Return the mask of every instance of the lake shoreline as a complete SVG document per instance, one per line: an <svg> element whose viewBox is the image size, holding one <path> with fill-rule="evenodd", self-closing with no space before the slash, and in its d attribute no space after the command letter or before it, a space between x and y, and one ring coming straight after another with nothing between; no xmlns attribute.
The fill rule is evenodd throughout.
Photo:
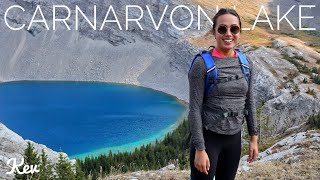
<svg viewBox="0 0 320 180"><path fill-rule="evenodd" d="M100 155L108 155L111 149L112 154L115 154L123 152L132 152L136 149L135 148L139 149L142 145L147 146L145 145L150 144L154 145L158 140L158 142L163 140L167 134L171 133L172 132L185 120L187 112L187 109L178 119L175 123L169 126L169 127L162 130L158 133L157 134L152 136L152 137L122 145L108 148L103 148L90 151L90 152L73 155L69 156L71 159L78 159L83 160L87 157L97 157Z"/></svg>
<svg viewBox="0 0 320 180"><path fill-rule="evenodd" d="M116 83L112 82L92 81L76 81L54 80L19 80L17 81L4 81L0 83L2 84L20 82L60 82L66 82L66 83L70 82L77 83L77 82L82 83L99 83L103 84L122 85L136 87L140 87L163 93L174 98L174 100L184 107L185 108L184 112L181 113L180 117L175 120L175 123L155 134L147 138L126 144L118 146L116 146L108 148L102 148L93 150L87 153L86 153L71 155L70 158L81 158L81 159L88 156L96 156L109 153L110 149L113 153L128 151L132 151L136 148L138 148L142 146L142 145L153 144L157 141L156 140L160 141L164 139L164 137L178 127L181 122L186 118L186 115L188 111L187 103L185 101L165 92L164 92L147 87L140 86L132 84Z"/></svg>

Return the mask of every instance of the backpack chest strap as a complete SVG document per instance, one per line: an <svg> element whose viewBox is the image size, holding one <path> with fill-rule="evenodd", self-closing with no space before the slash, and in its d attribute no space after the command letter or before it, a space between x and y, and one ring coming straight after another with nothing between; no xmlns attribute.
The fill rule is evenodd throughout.
<svg viewBox="0 0 320 180"><path fill-rule="evenodd" d="M209 92L213 89L214 85L222 82L226 82L243 78L245 78L248 84L249 84L250 74L250 70L248 60L247 62L245 55L238 49L234 49L238 52L239 61L243 74L244 75L234 75L236 76L225 78L227 79L218 80L218 72L215 64L214 59L208 51L202 51L195 55L191 64L189 71L190 72L192 65L199 55L203 58L206 68L206 73L207 73L205 81L205 85L204 90L205 96L208 96Z"/></svg>
<svg viewBox="0 0 320 180"><path fill-rule="evenodd" d="M237 74L233 76L229 76L225 78L214 80L213 78L209 78L209 83L213 84L224 83L230 81L232 81L244 78L244 75L242 74Z"/></svg>
<svg viewBox="0 0 320 180"><path fill-rule="evenodd" d="M237 111L234 111L220 112L217 110L211 109L210 107L206 106L204 106L204 109L209 112L216 113L214 114L219 114L223 117L225 118L228 117L232 117L243 116L248 115L248 111L245 109Z"/></svg>
<svg viewBox="0 0 320 180"><path fill-rule="evenodd" d="M248 115L248 111L247 110L244 110L240 111L232 111L223 113L223 117L226 117L224 118L229 117L233 117L245 115Z"/></svg>

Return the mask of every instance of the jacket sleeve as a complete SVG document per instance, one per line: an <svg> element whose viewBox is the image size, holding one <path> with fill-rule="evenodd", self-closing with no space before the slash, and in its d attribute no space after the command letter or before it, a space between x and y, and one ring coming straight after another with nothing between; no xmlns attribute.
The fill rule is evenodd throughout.
<svg viewBox="0 0 320 180"><path fill-rule="evenodd" d="M192 66L188 76L189 80L189 113L188 117L189 121L189 125L191 134L191 142L195 147L196 150L204 150L205 148L205 144L203 136L203 132L202 119L201 115L203 102L206 71L205 64L201 56L198 56L195 60Z"/></svg>
<svg viewBox="0 0 320 180"><path fill-rule="evenodd" d="M247 126L248 130L250 136L257 135L258 135L259 132L258 131L257 122L256 109L253 92L253 80L255 77L255 69L254 69L252 61L251 62L249 58L248 60L250 69L250 75L248 91L245 103L245 108L248 112L248 114L246 117Z"/></svg>

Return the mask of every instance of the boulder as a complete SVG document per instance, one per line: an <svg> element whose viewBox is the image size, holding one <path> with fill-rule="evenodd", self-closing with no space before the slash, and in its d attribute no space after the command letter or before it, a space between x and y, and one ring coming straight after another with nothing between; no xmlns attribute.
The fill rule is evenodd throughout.
<svg viewBox="0 0 320 180"><path fill-rule="evenodd" d="M288 43L285 41L278 39L274 40L272 42L272 47L276 48L280 48L288 46Z"/></svg>

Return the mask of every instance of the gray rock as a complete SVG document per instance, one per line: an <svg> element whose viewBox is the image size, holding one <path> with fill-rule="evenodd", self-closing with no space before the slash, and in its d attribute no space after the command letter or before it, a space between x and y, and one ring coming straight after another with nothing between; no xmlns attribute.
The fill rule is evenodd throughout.
<svg viewBox="0 0 320 180"><path fill-rule="evenodd" d="M274 40L273 39L272 46L272 47L276 48L280 48L288 46L288 43L285 41L278 39Z"/></svg>
<svg viewBox="0 0 320 180"><path fill-rule="evenodd" d="M42 150L43 149L46 154L47 156L48 154L48 159L53 163L57 163L59 155L59 153L52 150L44 145L35 143L35 142L29 140L25 140L20 136L15 133L6 127L4 124L0 123L0 179L12 179L14 176L14 174L8 175L5 173L11 171L11 168L7 165L7 161L12 158L16 158L18 164L20 163L22 158L23 158L24 152L27 146L27 142L31 142L33 145L37 153L40 154ZM71 164L75 164L75 160L71 160ZM63 153L63 155L67 157L67 154Z"/></svg>
<svg viewBox="0 0 320 180"><path fill-rule="evenodd" d="M169 164L169 165L160 169L162 171L174 170L175 169L175 165L173 164Z"/></svg>
<svg viewBox="0 0 320 180"><path fill-rule="evenodd" d="M299 156L304 153L305 150L314 147L319 147L320 141L320 134L315 131L311 130L307 130L309 131L303 132L295 133L281 140L259 154L257 158L257 161L253 162L252 164L262 163L270 161L279 161L290 164L295 162L299 160ZM239 175L242 171L246 171L250 170L250 165L247 161L248 155L246 155L241 158L239 164L238 173ZM309 147L302 147L301 144L309 145Z"/></svg>
<svg viewBox="0 0 320 180"><path fill-rule="evenodd" d="M285 54L292 58L296 56L302 56L304 55L303 52L302 52L299 50L293 47L284 47L280 49L280 52L283 54Z"/></svg>
<svg viewBox="0 0 320 180"><path fill-rule="evenodd" d="M289 128L304 123L309 116L319 112L320 108L320 103L319 99L316 99L304 93L300 93L299 95L293 96L288 91L275 98L270 100L265 103L262 109L262 113L270 118L270 122L268 126L270 129L273 135L285 132Z"/></svg>

